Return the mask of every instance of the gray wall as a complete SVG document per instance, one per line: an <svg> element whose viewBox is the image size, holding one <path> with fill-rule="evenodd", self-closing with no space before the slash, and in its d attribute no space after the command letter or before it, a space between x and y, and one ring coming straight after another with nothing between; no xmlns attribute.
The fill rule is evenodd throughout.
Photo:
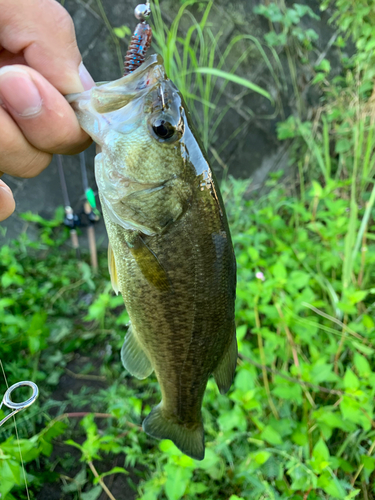
<svg viewBox="0 0 375 500"><path fill-rule="evenodd" d="M288 160L287 144L277 141L275 123L283 119L295 110L295 94L292 89L289 70L283 51L279 55L286 74L285 89L280 91L260 57L258 51L253 50L236 73L267 89L281 104L280 111L271 118L264 118L265 115L272 115L274 109L266 99L254 93L248 92L243 95L243 89L231 84L227 87L224 98L219 102L221 106L237 97L236 102L219 126L214 148L218 148L234 130L240 127L240 132L220 154L220 162L216 161L211 151L208 152L214 169L220 178L224 164L232 176L244 178L253 177L252 191L257 192L270 171L287 168ZM74 21L79 46L86 66L96 81L116 79L122 76L114 42L101 14L96 0L67 0L64 4ZM47 218L51 217L57 206L63 203L55 157L50 166L37 178L24 180L3 176L14 192L17 205L16 213L1 225L8 229L5 237L0 235L0 242L14 237L27 227L17 214L30 210ZM230 39L237 34L246 33L263 40L263 35L269 31L268 21L253 14L254 6L264 2L257 0L216 0L210 19L213 31L221 29L225 33L221 40L223 50ZM320 36L310 57L313 63L323 52L330 59L336 73L340 70L337 53L331 48L333 29L328 23L329 13L319 13L319 2L312 0L298 2L307 4L322 18L318 22L305 17L302 24L306 28L313 28ZM133 10L137 2L129 0L102 0L103 8L112 26L120 26L126 24L133 30L136 23ZM82 187L78 156L74 157L65 156L63 160L72 207L79 211L82 204ZM320 97L306 85L312 74L305 64L298 72L298 84L304 103L304 115L309 118ZM162 0L161 5L167 19L172 20L180 4L178 0ZM95 149L92 145L86 153L90 185L95 189L93 170ZM106 235L101 221L97 229L100 244L105 245ZM232 57L240 56L244 47L238 47ZM123 55L128 47L120 42ZM291 6L295 1L286 1L286 6ZM246 110L253 110L252 118Z"/></svg>

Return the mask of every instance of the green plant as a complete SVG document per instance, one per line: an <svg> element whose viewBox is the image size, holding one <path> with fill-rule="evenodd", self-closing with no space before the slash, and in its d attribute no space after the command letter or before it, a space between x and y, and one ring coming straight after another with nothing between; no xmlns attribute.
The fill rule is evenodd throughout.
<svg viewBox="0 0 375 500"><path fill-rule="evenodd" d="M372 90L371 80L374 76L375 38L374 22L375 16L374 12L375 2L372 0L324 0L321 5L322 10L326 10L331 3L336 8L330 22L337 25L342 34L339 38L337 43L341 48L345 47L347 40L351 37L355 44L357 49L350 59L347 61L349 66L361 73L361 80Z"/></svg>
<svg viewBox="0 0 375 500"><path fill-rule="evenodd" d="M249 35L240 35L232 38L227 45L223 53L220 52L219 43L223 34L221 30L214 36L209 23L209 15L213 4L212 0L207 2L199 23L187 8L195 4L197 0L191 0L184 2L173 21L171 26L167 26L162 17L158 0L153 3L154 38L157 50L163 57L167 74L172 79L187 101L203 142L207 150L213 141L218 126L231 106L230 104L218 111L217 106L229 82L233 82L259 94L273 102L272 98L268 92L246 79L238 77L235 73L249 53L252 47L248 46L239 58L231 62L231 55L235 45L248 40L258 50L260 55L265 61L273 76L275 73L261 45L257 39ZM184 15L190 17L192 24L183 38L179 33L180 21ZM218 78L224 79L224 83L218 86ZM238 131L234 131L232 139Z"/></svg>
<svg viewBox="0 0 375 500"><path fill-rule="evenodd" d="M265 17L270 21L272 27L275 26L280 27L279 31L272 30L264 36L265 40L270 46L280 47L287 47L289 44L298 42L302 46L308 50L312 50L312 42L318 39L317 33L312 29L304 29L299 25L302 18L306 15L315 20L319 20L319 16L317 16L309 6L295 3L290 9L284 5L284 2L272 2L265 5L262 4L254 8L254 12Z"/></svg>
<svg viewBox="0 0 375 500"><path fill-rule="evenodd" d="M33 482L36 478L25 474L24 464L26 464L37 459L42 455L49 457L52 452L52 440L64 432L66 425L61 422L56 422L52 425L48 425L42 430L29 439L17 439L12 435L4 441L0 443L0 475L1 479L0 486L0 492L1 498L8 500L16 500L11 491L16 489L20 492L25 492L28 496L28 487L32 486ZM0 410L0 420L2 414Z"/></svg>
<svg viewBox="0 0 375 500"><path fill-rule="evenodd" d="M5 244L0 251L0 358L11 383L24 379L36 380L42 393L35 405L17 416L18 438L10 421L0 429L0 491L5 500L26 499L20 450L23 458L29 498L41 498L47 477L63 498L96 500L104 489L113 500L110 481L123 476L132 486L138 500L198 500L202 498L304 500L371 498L374 494L375 452L374 411L375 353L375 244L374 205L375 201L373 117L370 80L365 65L353 72L354 59L345 66L345 73L329 81L330 65L324 58L316 68L315 82L324 90L324 100L313 121L307 122L299 115L277 125L279 139L291 141L290 157L298 174L297 182L284 186L280 183L282 172L273 173L267 181L267 194L248 200L252 182L226 178L221 187L230 223L238 266L236 315L240 357L233 386L228 396L220 396L213 380L208 383L203 409L206 438L206 457L201 463L185 456L169 441L157 442L144 434L139 424L161 398L154 376L140 382L124 373L119 356L128 318L120 297L111 294L105 252L100 252L100 273L94 278L85 260L78 263L75 255L63 246L64 235L57 218L51 222L29 214L28 220L39 225L41 233L37 241L30 241L24 233L19 240ZM195 94L214 100L213 79L226 66L221 57L206 41L210 3L204 3L203 22L193 22L188 41L179 39L177 23L170 34L165 32L167 62L171 55L171 70L183 69L181 87L188 81ZM371 55L370 13L364 15L366 27L362 34L353 4L342 0L338 19L345 19L353 37L363 37L366 43L357 45L357 51ZM278 35L284 32L288 43L298 37L296 17L304 12L297 6L285 8L279 3ZM192 48L203 49L200 63L210 70L195 82ZM63 374L81 386L55 394L63 384ZM187 49L178 60L176 46ZM270 4L266 15L278 14ZM223 66L212 64L218 56ZM0 395L7 385L1 380Z"/></svg>
<svg viewBox="0 0 375 500"><path fill-rule="evenodd" d="M159 399L155 379L125 382L118 355L123 339L126 317L118 297L109 295L105 255L100 260L104 277L90 306L78 302L74 296L82 287L91 294L92 286L84 281L67 296L61 290L81 280L73 256L70 262L58 255L60 250L50 246L37 272L34 258L46 251L10 244L4 254L2 274L17 264L15 276L22 276L24 293L15 305L11 300L20 286L17 277L2 290L3 310L2 336L8 340L0 346L4 367L12 372L12 382L22 377L43 382L41 400L19 423L20 439L31 440L55 423L48 415L48 387L55 387L74 351L100 352L101 380L107 380L108 387L100 391L83 391L58 404L60 422L85 417L81 427L64 426L64 439L81 452L83 465L69 476L69 459L59 461L70 478L64 487L67 493L94 499L108 484L104 472L109 471L111 476L128 469L142 467L147 471L140 485L139 498L150 500L165 496L169 500L200 498L209 491L213 498L247 498L259 500L265 496L282 499L325 498L355 498L363 488L370 489L370 477L373 465L374 437L372 429L375 325L371 313L374 302L375 248L373 244L374 229L370 221L363 234L368 243L364 261L362 251L353 258L350 284L345 285L346 240L352 223L347 210L351 208L350 184L343 178L305 186L304 199L280 187L279 174L270 178L268 194L257 200L246 201L244 197L251 184L229 178L221 187L228 212L238 263L237 317L240 360L233 388L228 397L220 396L213 381L209 382L204 403L204 417L206 433L206 459L201 463L183 456L169 441L157 443L146 436L138 425ZM17 322L31 323L34 313L41 313L41 304L49 316L41 318L37 345L21 335ZM38 481L29 477L40 477L41 471L30 456L27 478L31 492L38 490ZM36 353L37 363L30 367L26 355L12 362L12 352ZM357 239L367 208L359 205L355 228ZM91 379L90 363L82 367L80 377ZM89 404L91 413L100 418L98 424L81 409ZM41 295L35 293L39 282L50 282ZM73 405L74 413L64 413L67 401ZM57 270L56 259L60 266L57 275L51 273L51 264ZM26 302L33 313L23 316ZM37 432L27 423L36 419ZM76 320L66 323L68 311ZM110 460L103 472L100 463ZM103 341L111 349L103 351ZM14 483L18 495L23 490ZM112 457L122 457L118 464Z"/></svg>
<svg viewBox="0 0 375 500"><path fill-rule="evenodd" d="M309 6L301 4L294 3L292 7L286 7L284 0L277 0L274 2L269 2L259 5L254 8L255 13L265 17L269 21L270 31L264 35L265 42L271 47L277 48L278 54L277 59L283 51L286 54L291 82L296 103L298 116L301 118L305 115L305 105L302 99L300 90L297 79L298 79L298 70L306 72L306 67L309 63L309 54L313 48L313 42L319 38L317 34L312 28L306 29L300 25L301 19L305 16L315 20L319 20L319 16L317 16ZM284 75L284 84L287 79ZM305 67L301 70L301 65Z"/></svg>
<svg viewBox="0 0 375 500"><path fill-rule="evenodd" d="M249 35L239 35L231 39L222 54L220 48L220 42L223 34L220 30L215 36L210 28L209 17L214 1L206 1L188 0L184 1L171 25L167 25L163 19L158 0L151 3L153 13L153 38L157 50L163 57L167 74L174 82L187 101L204 144L207 149L214 141L216 130L233 103L226 105L224 109L218 110L217 106L224 93L229 81L239 85L250 91L258 93L273 103L273 99L268 92L247 79L239 77L235 73L250 51L253 46L248 46L243 54L231 64L233 49L242 42L247 41L253 45L265 62L272 76L277 80L277 76L266 54L258 40L254 37ZM184 37L180 32L180 24L183 16L191 18L191 25ZM126 37L130 32L126 26L112 29L116 36L122 39ZM188 8L198 4L202 13L202 19L198 22ZM232 139L240 130L236 130L228 140ZM223 84L219 85L218 78L225 80Z"/></svg>

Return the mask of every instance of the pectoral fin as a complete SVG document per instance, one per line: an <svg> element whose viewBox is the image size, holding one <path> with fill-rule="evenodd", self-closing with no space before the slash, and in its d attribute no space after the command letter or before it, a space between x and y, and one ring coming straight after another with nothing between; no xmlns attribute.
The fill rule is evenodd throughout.
<svg viewBox="0 0 375 500"><path fill-rule="evenodd" d="M138 340L136 334L133 330L132 326L130 326L126 335L124 343L121 352L121 359L124 367L134 376L139 379L145 379L153 372L153 368L149 359Z"/></svg>
<svg viewBox="0 0 375 500"><path fill-rule="evenodd" d="M171 289L171 286L166 272L157 257L147 245L139 234L133 242L127 242L131 253L135 259L142 273L149 282L158 289L167 291Z"/></svg>
<svg viewBox="0 0 375 500"><path fill-rule="evenodd" d="M235 332L229 347L225 353L221 361L213 373L216 382L218 386L219 390L221 394L226 394L228 391L232 383L236 367L238 354L237 342Z"/></svg>
<svg viewBox="0 0 375 500"><path fill-rule="evenodd" d="M115 292L117 296L119 292L118 279L115 260L113 251L110 242L108 245L108 265L111 282L114 292Z"/></svg>

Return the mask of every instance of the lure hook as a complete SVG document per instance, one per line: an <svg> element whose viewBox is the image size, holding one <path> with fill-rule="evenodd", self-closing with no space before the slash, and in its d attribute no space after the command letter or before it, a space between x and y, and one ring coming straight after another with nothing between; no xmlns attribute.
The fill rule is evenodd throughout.
<svg viewBox="0 0 375 500"><path fill-rule="evenodd" d="M39 390L37 385L33 382L29 381L22 381L12 385L12 386L7 389L0 404L0 410L3 405L7 407L13 411L8 415L0 421L0 427L8 420L17 413L22 410L30 406L34 403L37 398L39 394ZM28 386L32 388L32 395L26 400L22 402L18 403L11 400L11 395L18 387Z"/></svg>

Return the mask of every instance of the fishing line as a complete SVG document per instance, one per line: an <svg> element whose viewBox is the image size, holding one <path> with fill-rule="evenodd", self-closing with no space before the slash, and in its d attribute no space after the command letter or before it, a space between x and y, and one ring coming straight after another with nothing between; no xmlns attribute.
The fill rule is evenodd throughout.
<svg viewBox="0 0 375 500"><path fill-rule="evenodd" d="M17 441L20 457L23 474L25 485L28 500L30 500L30 497L27 483L25 467L24 464L21 450L19 437L18 432L18 430L16 422L15 415L13 415L13 419L15 428L15 430ZM3 365L1 359L0 360L0 365L7 389L9 389L9 385L8 384L7 379Z"/></svg>
<svg viewBox="0 0 375 500"><path fill-rule="evenodd" d="M80 259L80 254L78 236L75 228L79 225L80 222L78 216L74 212L70 204L69 196L63 167L61 155L56 155L59 175L63 198L65 212L64 225L70 229L70 234L72 245L76 252L77 259Z"/></svg>

